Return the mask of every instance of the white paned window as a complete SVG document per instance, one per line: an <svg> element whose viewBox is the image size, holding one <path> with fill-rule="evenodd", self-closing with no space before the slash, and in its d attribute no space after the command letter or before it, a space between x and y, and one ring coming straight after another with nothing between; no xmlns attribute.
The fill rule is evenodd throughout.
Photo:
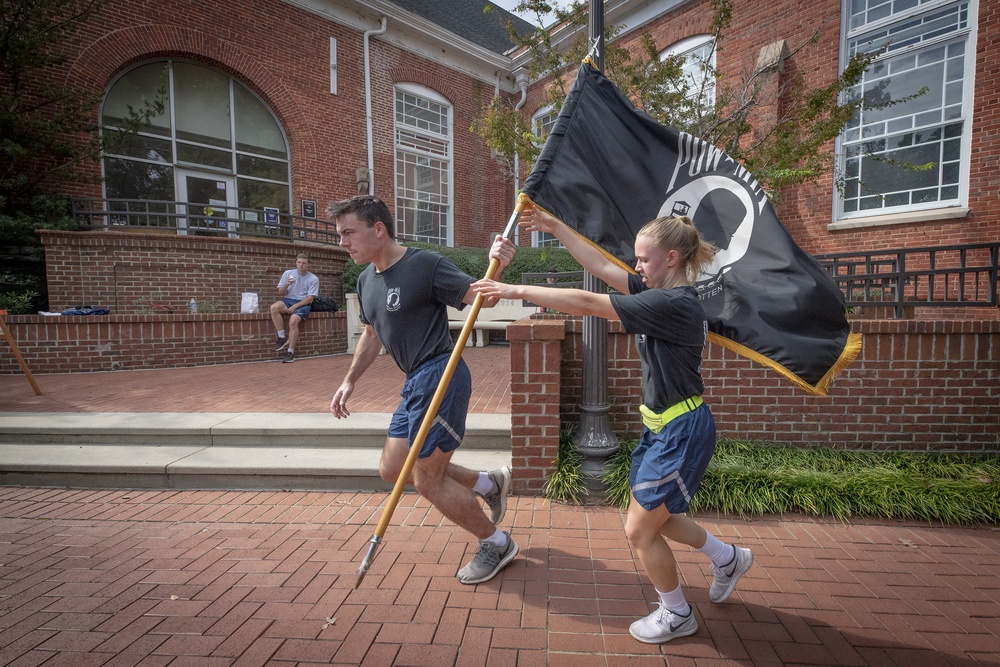
<svg viewBox="0 0 1000 667"><path fill-rule="evenodd" d="M452 183L452 106L442 97L426 88L410 85L399 86L395 90L396 235L397 239L451 245Z"/></svg>
<svg viewBox="0 0 1000 667"><path fill-rule="evenodd" d="M534 114L532 118L532 125L533 131L537 139L538 145L544 145L549 133L556 121L557 115L551 107L545 107ZM532 232L532 247L539 247L548 246L557 247L561 247L560 243L554 235L544 232L536 232Z"/></svg>
<svg viewBox="0 0 1000 667"><path fill-rule="evenodd" d="M714 39L709 35L699 35L684 39L660 53L661 60L671 56L679 56L683 58L682 70L688 98L703 109L709 109L715 104L715 83L714 79L715 57Z"/></svg>
<svg viewBox="0 0 1000 667"><path fill-rule="evenodd" d="M970 105L974 67L974 0L947 3L936 0L847 0L849 9L844 45L845 57L885 49L848 95L855 99L862 95L872 103L899 102L890 106L862 108L849 123L840 139L839 160L844 179L843 193L839 198L839 217L846 219L866 216L965 205L969 157Z"/></svg>

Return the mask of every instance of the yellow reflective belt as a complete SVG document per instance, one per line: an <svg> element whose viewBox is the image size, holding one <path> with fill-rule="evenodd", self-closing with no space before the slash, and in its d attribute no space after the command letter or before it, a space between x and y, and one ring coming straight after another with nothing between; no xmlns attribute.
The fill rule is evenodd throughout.
<svg viewBox="0 0 1000 667"><path fill-rule="evenodd" d="M703 401L702 396L695 396L686 399L670 407L662 413L655 413L645 405L640 405L640 412L644 424L648 429L654 433L658 433L672 420L681 415L692 411L702 405Z"/></svg>

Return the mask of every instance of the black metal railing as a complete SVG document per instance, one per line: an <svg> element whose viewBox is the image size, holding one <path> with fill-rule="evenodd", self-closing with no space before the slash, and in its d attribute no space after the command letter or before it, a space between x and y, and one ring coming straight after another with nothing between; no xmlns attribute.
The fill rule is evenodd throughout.
<svg viewBox="0 0 1000 667"><path fill-rule="evenodd" d="M844 294L847 307L878 306L893 307L895 317L902 318L907 307L919 306L942 307L996 307L998 303L998 290L1000 242L987 243L817 255L816 259L830 274Z"/></svg>
<svg viewBox="0 0 1000 667"><path fill-rule="evenodd" d="M159 201L136 199L75 199L72 203L72 215L81 229L100 230L130 229L137 230L168 230L182 234L237 238L248 237L271 239L306 240L322 244L337 245L340 241L334 225L327 221L296 216L276 209L254 209L229 206L215 206L203 203Z"/></svg>
<svg viewBox="0 0 1000 667"><path fill-rule="evenodd" d="M584 272L582 271L560 272L551 271L543 272L525 272L521 274L521 283L524 285L534 285L555 288L575 288L582 289L584 284ZM522 305L528 307L537 306L537 304L522 300Z"/></svg>
<svg viewBox="0 0 1000 667"><path fill-rule="evenodd" d="M1000 303L1000 242L862 252L825 254L815 256L844 294L846 307L876 306L892 308L895 318L904 318L906 309L916 306L939 307L997 307ZM536 284L554 287L582 287L582 272L522 273L522 284Z"/></svg>

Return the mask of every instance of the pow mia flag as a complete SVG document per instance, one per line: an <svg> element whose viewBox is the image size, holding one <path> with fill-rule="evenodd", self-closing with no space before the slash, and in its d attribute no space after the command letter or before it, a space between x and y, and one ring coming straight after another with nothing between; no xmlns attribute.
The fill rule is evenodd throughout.
<svg viewBox="0 0 1000 667"><path fill-rule="evenodd" d="M805 390L823 396L832 377L859 354L862 336L851 332L840 290L816 260L799 248L781 224L763 191L750 173L719 149L695 137L662 125L637 108L603 74L584 62L536 164L521 190L533 203L556 216L631 271L634 264L634 238L641 225L661 215L688 215L704 238L720 248L711 266L696 279L695 285L706 311L711 340L776 370Z"/></svg>

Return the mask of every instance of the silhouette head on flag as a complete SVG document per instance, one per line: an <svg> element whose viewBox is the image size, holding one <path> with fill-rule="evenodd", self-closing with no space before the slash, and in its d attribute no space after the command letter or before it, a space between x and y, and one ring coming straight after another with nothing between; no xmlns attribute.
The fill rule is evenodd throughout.
<svg viewBox="0 0 1000 667"><path fill-rule="evenodd" d="M664 215L688 215L704 239L720 248L713 262L694 282L708 317L711 340L772 368L806 390L823 396L833 376L859 353L862 336L850 331L841 291L817 261L797 246L779 221L763 189L746 169L719 149L698 138L662 125L634 106L607 78L585 61L522 192L531 202L556 216L631 271L634 264L634 235L645 222Z"/></svg>

